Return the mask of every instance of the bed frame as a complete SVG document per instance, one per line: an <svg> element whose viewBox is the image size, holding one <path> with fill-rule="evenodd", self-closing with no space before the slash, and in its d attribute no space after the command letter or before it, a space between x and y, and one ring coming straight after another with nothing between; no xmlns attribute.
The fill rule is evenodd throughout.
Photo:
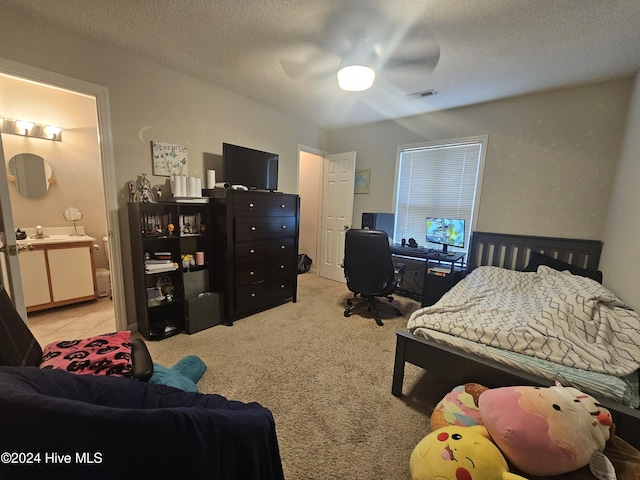
<svg viewBox="0 0 640 480"><path fill-rule="evenodd" d="M553 383L553 379L542 378L492 360L479 357L413 334L405 330L401 330L396 333L396 348L392 387L392 394L400 398L402 394L405 366L407 362L422 368L450 381L455 385L471 382L478 383L492 388L513 385L535 385L548 387ZM544 254L582 268L597 270L603 242L595 240L575 240L571 239L474 232L471 241L467 271L482 265L498 266L515 270L522 270L527 264L532 251ZM637 448L640 448L640 411L606 399L599 399L602 404L612 412L616 426L616 434Z"/></svg>

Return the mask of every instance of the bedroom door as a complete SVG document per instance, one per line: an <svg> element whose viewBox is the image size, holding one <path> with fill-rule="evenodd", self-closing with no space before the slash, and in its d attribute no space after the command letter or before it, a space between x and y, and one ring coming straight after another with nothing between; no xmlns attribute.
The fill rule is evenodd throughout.
<svg viewBox="0 0 640 480"><path fill-rule="evenodd" d="M21 317L26 321L27 317L18 261L18 247L16 241L12 215L7 177L6 166L1 134L0 137L0 283L2 283L11 297L16 308Z"/></svg>
<svg viewBox="0 0 640 480"><path fill-rule="evenodd" d="M343 267L345 232L352 226L355 175L356 152L347 152L338 154L326 155L324 159L321 231L321 237L319 271L319 276L345 283Z"/></svg>

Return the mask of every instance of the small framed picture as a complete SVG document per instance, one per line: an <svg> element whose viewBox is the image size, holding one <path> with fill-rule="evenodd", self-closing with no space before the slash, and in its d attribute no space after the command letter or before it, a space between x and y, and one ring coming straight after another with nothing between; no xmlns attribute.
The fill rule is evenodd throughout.
<svg viewBox="0 0 640 480"><path fill-rule="evenodd" d="M355 172L355 178L354 193L359 194L366 194L370 193L370 181L371 169L357 169Z"/></svg>
<svg viewBox="0 0 640 480"><path fill-rule="evenodd" d="M152 158L153 166L153 174L157 176L170 176L174 175L183 176L187 176L187 147L185 146L171 144L155 141L151 141Z"/></svg>

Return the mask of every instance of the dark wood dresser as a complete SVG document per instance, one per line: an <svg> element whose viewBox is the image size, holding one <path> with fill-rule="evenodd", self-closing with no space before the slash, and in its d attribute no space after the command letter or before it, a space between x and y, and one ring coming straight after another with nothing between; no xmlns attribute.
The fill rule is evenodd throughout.
<svg viewBox="0 0 640 480"><path fill-rule="evenodd" d="M203 191L210 199L213 221L213 266L214 282L218 289L224 291L224 316L227 324L231 325L236 319L262 311L288 301L297 301L297 264L300 210L300 200L298 195L268 192L213 189Z"/></svg>

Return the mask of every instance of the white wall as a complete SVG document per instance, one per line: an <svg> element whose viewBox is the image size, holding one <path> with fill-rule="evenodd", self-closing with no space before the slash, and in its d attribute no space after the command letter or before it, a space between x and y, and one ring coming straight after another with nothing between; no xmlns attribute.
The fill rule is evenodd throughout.
<svg viewBox="0 0 640 480"><path fill-rule="evenodd" d="M621 147L632 80L623 79L594 85L565 89L492 102L479 105L332 131L328 135L330 152L354 150L358 152L357 168L371 168L371 194L355 196L354 224L359 223L362 211L394 211L393 188L397 145L489 134L489 139L477 230L506 233L601 239Z"/></svg>
<svg viewBox="0 0 640 480"><path fill-rule="evenodd" d="M635 310L640 312L640 216L639 212L640 204L640 81L637 77L630 107L623 149L616 175L604 236L603 253L600 266L604 273L603 284L612 290Z"/></svg>
<svg viewBox="0 0 640 480"><path fill-rule="evenodd" d="M206 169L205 158L207 154L220 155L223 141L274 152L280 154L279 177L279 191L298 194L298 144L323 149L321 133L318 128L247 99L180 74L136 55L62 30L25 15L8 5L0 18L0 29L3 33L1 56L10 60L106 87L109 95L116 179L120 204L119 210L125 291L132 291L131 261L126 217L127 181L135 178L143 172L151 173L150 139L185 145L188 149L190 175L202 175ZM135 316L133 298L127 296L127 309L130 326ZM152 184L163 184L167 178L150 176ZM142 142L138 136L142 127L153 127L144 131Z"/></svg>

